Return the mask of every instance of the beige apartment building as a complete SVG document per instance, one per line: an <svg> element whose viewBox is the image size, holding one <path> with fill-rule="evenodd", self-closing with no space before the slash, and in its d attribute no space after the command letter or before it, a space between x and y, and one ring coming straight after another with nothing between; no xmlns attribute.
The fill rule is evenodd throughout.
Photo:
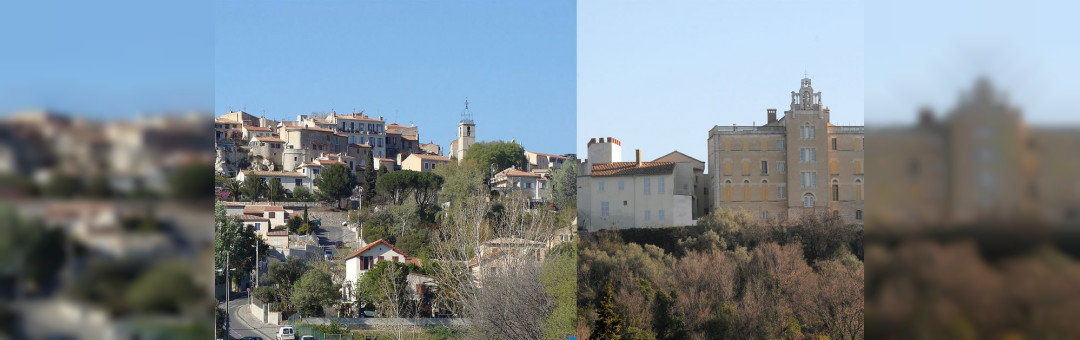
<svg viewBox="0 0 1080 340"><path fill-rule="evenodd" d="M579 226L587 230L640 228L647 227L685 226L695 224L694 208L696 198L693 190L694 172L691 162L643 162L638 149L634 162L621 162L622 143L615 138L607 137L598 139L594 138L588 142L588 158L578 167L577 186L577 201Z"/></svg>
<svg viewBox="0 0 1080 340"><path fill-rule="evenodd" d="M776 109L767 109L767 123L760 126L716 126L708 132L708 160L710 184L708 190L713 209L746 209L762 223L772 224L812 213L829 213L840 216L845 222L859 225L863 224L864 188L865 184L863 147L864 126L837 126L830 123L830 110L821 102L821 92L814 92L810 78L803 78L798 91L792 91L790 107L778 120Z"/></svg>
<svg viewBox="0 0 1080 340"><path fill-rule="evenodd" d="M870 166L876 179L868 188L875 202L866 217L876 226L911 228L963 225L993 221L1022 221L1060 225L1080 223L1080 153L1080 130L1076 127L1041 127L1025 124L1020 110L1012 105L992 87L988 80L977 81L973 90L963 94L955 108L939 120L930 110L922 110L917 125L872 129L868 149L888 157L876 157Z"/></svg>
<svg viewBox="0 0 1080 340"><path fill-rule="evenodd" d="M331 125L331 130L338 134L346 137L349 144L368 144L371 148L374 157L380 158L387 157L385 140L387 132L385 122L382 117L374 118L361 113L356 113L348 115L341 115L331 112L326 121Z"/></svg>
<svg viewBox="0 0 1080 340"><path fill-rule="evenodd" d="M444 156L418 153L408 155L404 160L399 163L402 170L408 170L426 172L433 171L437 166L441 166L449 163L450 159Z"/></svg>

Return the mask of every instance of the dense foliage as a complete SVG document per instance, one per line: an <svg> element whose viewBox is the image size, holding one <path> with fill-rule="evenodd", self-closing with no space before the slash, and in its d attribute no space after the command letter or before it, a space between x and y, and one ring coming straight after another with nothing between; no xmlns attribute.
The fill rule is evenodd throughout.
<svg viewBox="0 0 1080 340"><path fill-rule="evenodd" d="M464 157L463 162L472 164L480 169L488 170L484 172L485 183L490 177L490 169L494 164L494 171L497 172L513 166L519 169L525 169L528 163L528 161L524 154L524 149L522 145L515 142L498 141L478 142L470 145Z"/></svg>
<svg viewBox="0 0 1080 340"><path fill-rule="evenodd" d="M862 234L828 216L812 216L792 225L768 227L753 225L747 213L721 210L702 219L693 227L604 231L583 235L579 264L578 295L579 335L592 334L598 338L611 338L612 320L622 320L618 335L630 339L728 338L798 338L821 335L836 339L862 338L863 334L863 262L851 252L861 245Z"/></svg>
<svg viewBox="0 0 1080 340"><path fill-rule="evenodd" d="M314 183L326 197L336 202L338 208L341 208L341 200L352 195L353 191L359 183L354 173L346 166L342 164L331 164L324 167Z"/></svg>

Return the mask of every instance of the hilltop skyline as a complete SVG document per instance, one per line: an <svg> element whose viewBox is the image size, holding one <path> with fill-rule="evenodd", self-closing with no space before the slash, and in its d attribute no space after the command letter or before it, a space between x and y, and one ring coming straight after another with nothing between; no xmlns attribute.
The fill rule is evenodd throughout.
<svg viewBox="0 0 1080 340"><path fill-rule="evenodd" d="M531 150L556 154L572 153L576 108L575 47L576 27L574 2L496 4L471 2L449 4L429 3L422 4L333 2L333 6L283 2L238 2L218 2L216 17L215 115L241 109L251 114L277 120L295 120L298 114L363 111L371 117L383 116L386 123L415 124L420 128L421 139L447 147L455 137L464 102L468 97L479 141L516 140Z"/></svg>

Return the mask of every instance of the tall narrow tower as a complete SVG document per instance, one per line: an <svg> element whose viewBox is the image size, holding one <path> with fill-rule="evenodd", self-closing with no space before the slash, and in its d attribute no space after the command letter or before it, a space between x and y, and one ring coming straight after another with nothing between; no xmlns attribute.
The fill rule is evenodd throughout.
<svg viewBox="0 0 1080 340"><path fill-rule="evenodd" d="M476 128L469 105L468 99L466 98L463 111L461 113L461 118L459 122L457 137L451 144L450 151L450 157L455 158L460 162L463 158L467 150L476 141Z"/></svg>

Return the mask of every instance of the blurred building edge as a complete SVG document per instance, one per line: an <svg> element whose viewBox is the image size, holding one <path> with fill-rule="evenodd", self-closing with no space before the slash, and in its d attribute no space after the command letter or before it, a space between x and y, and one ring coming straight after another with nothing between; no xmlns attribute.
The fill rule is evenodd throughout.
<svg viewBox="0 0 1080 340"><path fill-rule="evenodd" d="M1051 127L1031 126L1024 123L1020 109L1014 107L985 79L978 79L972 92L963 95L956 107L941 119L936 119L929 109L920 112L917 125L904 127L871 128L866 142L870 157L868 164L870 177L879 179L868 182L866 189L872 203L867 208L867 218L876 229L885 228L917 229L926 227L971 225L987 222L1032 222L1049 225L1080 224L1080 127Z"/></svg>
<svg viewBox="0 0 1080 340"><path fill-rule="evenodd" d="M46 110L34 110L16 113L0 119L0 197L11 198L33 197L38 195L57 197L90 196L105 198L128 196L144 197L148 195L175 198L198 198L204 194L207 203L212 194L213 145L209 142L213 124L211 115L194 113L183 115L156 115L127 120L98 121ZM173 177L195 173L183 171L197 168L206 168L205 190L200 191L185 175L181 180Z"/></svg>

